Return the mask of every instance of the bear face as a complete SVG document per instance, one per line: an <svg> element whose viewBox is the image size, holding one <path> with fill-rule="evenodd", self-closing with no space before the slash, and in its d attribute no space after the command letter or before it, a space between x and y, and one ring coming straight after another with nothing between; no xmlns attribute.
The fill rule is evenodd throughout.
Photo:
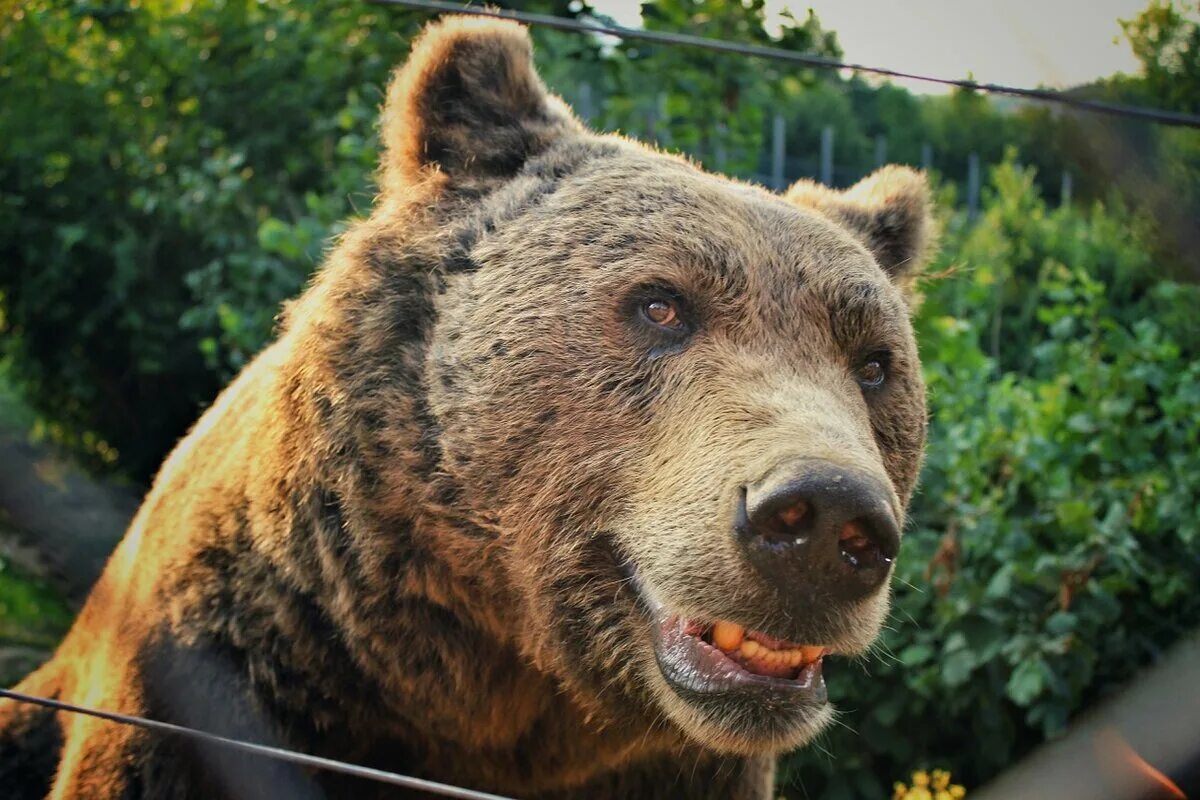
<svg viewBox="0 0 1200 800"><path fill-rule="evenodd" d="M589 133L540 85L524 31L506 23L459 18L430 27L393 83L384 116L383 194L375 217L419 227L447 253L426 281L415 355L432 464L424 474L445 537L470 528L482 542L476 559L458 542L459 574L504 600L505 641L555 679L588 714L739 755L773 753L807 742L831 717L820 672L825 654L854 655L870 646L887 611L890 569L920 464L925 432L924 392L904 284L925 256L929 238L928 192L919 174L889 167L844 193L802 182L784 196L709 174L687 162L618 137ZM391 300L399 317L416 305L406 281ZM372 258L378 269L404 269L385 245Z"/></svg>

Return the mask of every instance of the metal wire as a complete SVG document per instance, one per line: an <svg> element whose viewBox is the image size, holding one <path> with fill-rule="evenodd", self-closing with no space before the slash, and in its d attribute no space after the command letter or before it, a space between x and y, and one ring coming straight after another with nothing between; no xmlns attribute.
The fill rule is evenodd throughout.
<svg viewBox="0 0 1200 800"><path fill-rule="evenodd" d="M26 694L8 689L0 689L0 697L62 711L83 714L112 722L175 735L300 765L337 772L382 783L418 790L441 796L466 800L513 800L506 797L399 774L306 754L282 748L237 740L180 725L158 721L136 716L89 708L49 698Z"/></svg>
<svg viewBox="0 0 1200 800"><path fill-rule="evenodd" d="M614 36L622 39L637 40L669 45L696 47L715 51L769 59L827 69L844 69L896 78L901 78L1062 105L1085 111L1113 116L1145 120L1169 126L1200 128L1200 115L1095 100L1072 96L1055 90L1026 88L962 79L952 79L906 72L893 69L839 61L835 59L767 46L748 44L678 33L635 29L593 21L572 19L551 15L461 4L436 0L366 0L371 3L439 13L465 14L506 19L563 30Z"/></svg>

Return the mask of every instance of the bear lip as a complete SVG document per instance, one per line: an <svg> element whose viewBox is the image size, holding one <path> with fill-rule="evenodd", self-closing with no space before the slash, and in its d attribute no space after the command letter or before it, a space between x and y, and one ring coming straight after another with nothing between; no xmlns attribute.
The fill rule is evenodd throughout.
<svg viewBox="0 0 1200 800"><path fill-rule="evenodd" d="M795 667L771 666L760 660L744 658L740 653L725 652L711 642L714 624L689 620L669 611L646 585L631 564L623 563L622 569L653 620L653 644L657 663L668 684L678 693L697 697L730 694L748 695L763 694L785 695L806 705L822 705L828 698L822 671L823 656L830 651L822 646L814 657ZM803 647L751 630L745 630L745 639L755 641L769 649L799 649Z"/></svg>

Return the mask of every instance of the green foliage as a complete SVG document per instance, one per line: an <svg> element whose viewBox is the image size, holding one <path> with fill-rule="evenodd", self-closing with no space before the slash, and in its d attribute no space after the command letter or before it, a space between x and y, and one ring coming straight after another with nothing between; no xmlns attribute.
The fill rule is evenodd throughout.
<svg viewBox="0 0 1200 800"><path fill-rule="evenodd" d="M43 579L35 577L8 560L0 557L0 646L15 645L49 648L55 646L72 621L73 612L62 597Z"/></svg>
<svg viewBox="0 0 1200 800"><path fill-rule="evenodd" d="M1134 54L1142 65L1142 93L1172 109L1189 112L1200 112L1200 32L1200 15L1195 3L1177 3L1152 0L1148 8L1133 19L1121 21L1122 28L1131 45Z"/></svg>
<svg viewBox="0 0 1200 800"><path fill-rule="evenodd" d="M272 5L242 0L141 4L136 0L87 4L43 1L26 4L0 24L0 256L0 325L13 376L47 420L46 432L102 467L119 461L127 472L144 479L224 382L260 347L269 334L279 302L299 290L338 221L370 202L373 122L389 70L405 53L412 18L335 0Z"/></svg>
<svg viewBox="0 0 1200 800"><path fill-rule="evenodd" d="M45 660L70 625L75 613L61 595L43 578L22 567L7 552L12 535L0 519L0 686L10 686Z"/></svg>
<svg viewBox="0 0 1200 800"><path fill-rule="evenodd" d="M856 670L842 663L829 671L830 692L847 713L817 749L807 749L785 761L795 797L883 798L911 765L946 764L967 787L977 786L1064 726L1082 710L1125 682L1200 621L1200 516L1194 504L1199 492L1200 359L1195 314L1200 288L1161 281L1134 224L1121 209L1046 209L1029 174L1008 163L997 169L983 219L973 229L951 229L938 268L956 273L927 285L917 321L932 406L927 462L896 574L895 613L875 655Z"/></svg>
<svg viewBox="0 0 1200 800"><path fill-rule="evenodd" d="M1116 192L1154 221L1155 235L1148 243L1173 274L1200 278L1200 229L1194 224L1200 213L1200 129L1174 128L1129 120L1100 121L1091 115L1065 115L1050 122L1044 118L1037 125L1055 144L1040 155L1039 164L1055 161L1079 177L1083 197L1103 197ZM1084 96L1193 114L1200 111L1200 12L1195 3L1152 0L1147 9L1120 25L1140 66L1139 75L1117 75L1076 91Z"/></svg>
<svg viewBox="0 0 1200 800"><path fill-rule="evenodd" d="M9 375L11 367L7 359L0 359L0 434L10 431L26 431L32 428L37 420L36 414L30 409L18 390L13 384Z"/></svg>
<svg viewBox="0 0 1200 800"><path fill-rule="evenodd" d="M617 100L615 120L622 129L648 135L666 146L689 153L724 170L745 174L758 168L764 128L770 124L769 111L778 106L780 100L817 81L814 73L781 67L777 62L738 59L709 51L668 46L648 47L639 41L621 44L621 59L616 61L625 91ZM823 30L811 11L802 23L789 14L778 37L767 32L765 0L734 2L727 0L660 0L642 5L645 28L783 48L836 58L842 55L835 36ZM650 75L656 76L654 94L634 89Z"/></svg>

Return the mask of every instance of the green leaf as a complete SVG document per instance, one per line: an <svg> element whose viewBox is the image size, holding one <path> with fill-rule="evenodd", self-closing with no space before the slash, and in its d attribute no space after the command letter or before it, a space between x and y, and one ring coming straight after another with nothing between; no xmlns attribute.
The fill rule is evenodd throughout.
<svg viewBox="0 0 1200 800"><path fill-rule="evenodd" d="M1036 697L1040 695L1045 685L1046 664L1040 657L1035 656L1019 663L1010 676L1005 689L1007 696L1020 707L1028 707Z"/></svg>
<svg viewBox="0 0 1200 800"><path fill-rule="evenodd" d="M949 688L954 688L965 684L976 666L975 656L972 652L964 650L958 650L945 657L942 661L941 672L942 683Z"/></svg>
<svg viewBox="0 0 1200 800"><path fill-rule="evenodd" d="M910 645L902 650L899 654L899 660L906 666L917 666L930 660L934 654L933 648L926 644L919 643Z"/></svg>

